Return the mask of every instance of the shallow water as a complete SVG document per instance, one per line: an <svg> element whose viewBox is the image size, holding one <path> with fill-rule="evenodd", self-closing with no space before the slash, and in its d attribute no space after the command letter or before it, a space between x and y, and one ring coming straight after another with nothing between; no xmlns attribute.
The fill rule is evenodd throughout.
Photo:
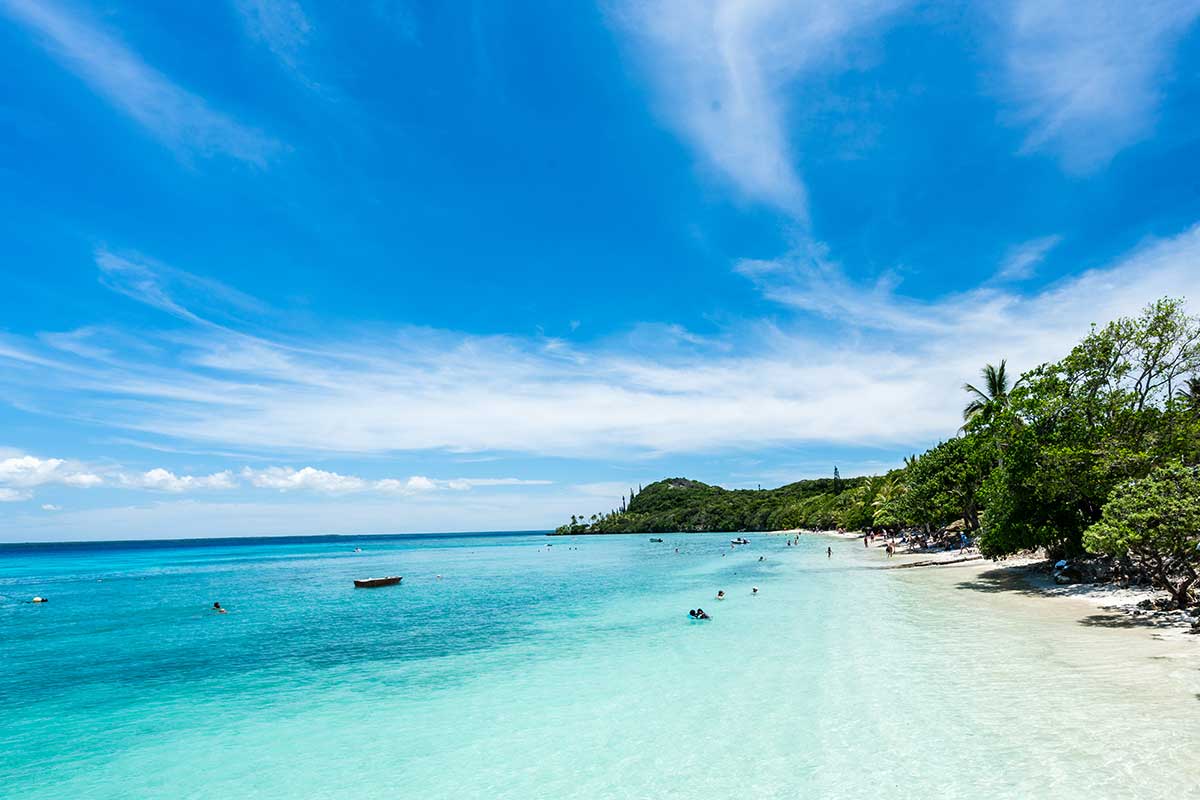
<svg viewBox="0 0 1200 800"><path fill-rule="evenodd" d="M1077 605L974 590L951 570L878 570L879 555L853 543L809 536L790 549L781 537L749 535L753 544L731 551L727 535L589 537L499 536L374 538L138 547L0 548L0 795L17 798L483 798L975 798L1188 796L1200 783L1200 673L1193 643L1158 642L1144 632L1082 626ZM404 574L402 586L355 591L352 577ZM695 623L685 613L700 604L715 617ZM52 598L44 606L20 602L37 593ZM208 611L213 599L230 609L225 616Z"/></svg>

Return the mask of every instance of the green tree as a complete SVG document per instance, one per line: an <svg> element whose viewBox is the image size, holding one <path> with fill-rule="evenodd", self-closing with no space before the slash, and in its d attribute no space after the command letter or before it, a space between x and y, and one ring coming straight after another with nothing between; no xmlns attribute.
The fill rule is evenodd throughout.
<svg viewBox="0 0 1200 800"><path fill-rule="evenodd" d="M893 517L928 528L941 526L961 518L971 530L978 529L980 508L979 491L990 467L991 455L988 437L978 433L970 433L941 443L910 463L903 473L903 491L897 491L884 507Z"/></svg>
<svg viewBox="0 0 1200 800"><path fill-rule="evenodd" d="M851 492L863 482L863 478L840 479L846 491L834 494L830 478L800 481L774 489L762 490L729 490L682 478L673 478L648 484L640 491L620 511L616 510L585 526L585 517L575 515L579 532L608 533L633 532L712 531L764 530L797 527L834 527L850 505L848 498ZM571 530L570 523L559 530Z"/></svg>
<svg viewBox="0 0 1200 800"><path fill-rule="evenodd" d="M1179 608L1185 608L1191 603L1191 591L1200 578L1197 573L1200 563L1200 468L1170 465L1157 468L1145 478L1130 480L1117 487L1104 507L1100 520L1088 528L1084 536L1084 545L1092 552L1129 557L1150 574L1156 583L1169 591Z"/></svg>
<svg viewBox="0 0 1200 800"><path fill-rule="evenodd" d="M1200 376L1193 376L1186 379L1184 386L1177 390L1176 396L1191 410L1195 412L1200 412Z"/></svg>
<svg viewBox="0 0 1200 800"><path fill-rule="evenodd" d="M865 530L873 525L871 504L883 479L877 475L865 478L859 485L835 495L828 507L834 516L833 525L849 530Z"/></svg>
<svg viewBox="0 0 1200 800"><path fill-rule="evenodd" d="M1147 307L1139 317L1120 319L1092 332L1061 361L1044 365L1026 374L991 417L973 426L973 430L990 437L996 449L996 467L989 474L981 492L989 521L980 540L981 551L993 557L1029 548L1046 547L1054 554L1073 554L1082 551L1082 532L1098 520L1113 488L1127 479L1143 477L1154 467L1195 452L1196 420L1178 412L1173 389L1200 367L1200 319L1186 315L1179 301L1163 299Z"/></svg>
<svg viewBox="0 0 1200 800"><path fill-rule="evenodd" d="M903 471L892 471L880 483L870 504L871 508L871 518L874 525L887 528L894 528L903 524L903 517L899 507L900 498L908 491L903 478Z"/></svg>
<svg viewBox="0 0 1200 800"><path fill-rule="evenodd" d="M986 421L997 411L1007 404L1010 389L1006 369L1006 360L1002 359L998 367L988 364L980 371L984 382L982 390L971 383L964 383L962 388L972 396L963 410L963 418L965 425L980 420Z"/></svg>

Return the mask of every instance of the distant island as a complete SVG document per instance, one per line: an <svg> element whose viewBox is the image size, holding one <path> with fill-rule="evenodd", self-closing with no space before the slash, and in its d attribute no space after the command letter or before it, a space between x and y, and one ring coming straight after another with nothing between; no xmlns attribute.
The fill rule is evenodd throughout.
<svg viewBox="0 0 1200 800"><path fill-rule="evenodd" d="M628 501L623 498L621 508L588 517L574 516L554 533L560 535L623 533L761 531L799 528L824 529L837 527L855 504L859 493L854 491L870 479L836 477L799 481L773 489L727 489L680 477L657 481L637 491L631 489Z"/></svg>

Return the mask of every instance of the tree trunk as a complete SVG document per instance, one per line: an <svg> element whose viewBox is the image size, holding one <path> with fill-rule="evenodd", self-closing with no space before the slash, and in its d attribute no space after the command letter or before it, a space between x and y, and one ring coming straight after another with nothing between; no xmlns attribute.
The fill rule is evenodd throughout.
<svg viewBox="0 0 1200 800"><path fill-rule="evenodd" d="M1176 604L1177 608L1183 610L1187 609L1190 604L1190 589L1195 580L1194 578L1188 578L1176 584L1169 581L1165 581L1167 588Z"/></svg>

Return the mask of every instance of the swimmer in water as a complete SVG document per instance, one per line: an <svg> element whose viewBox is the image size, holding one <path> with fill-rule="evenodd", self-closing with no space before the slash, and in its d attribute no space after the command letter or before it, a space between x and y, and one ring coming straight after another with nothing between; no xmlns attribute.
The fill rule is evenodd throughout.
<svg viewBox="0 0 1200 800"><path fill-rule="evenodd" d="M752 587L752 595L757 595L758 591L758 587Z"/></svg>
<svg viewBox="0 0 1200 800"><path fill-rule="evenodd" d="M827 547L827 558L831 558L832 552L831 547Z"/></svg>
<svg viewBox="0 0 1200 800"><path fill-rule="evenodd" d="M213 606L213 610L218 613L224 614L227 613L227 609L222 608L219 602L214 602Z"/></svg>
<svg viewBox="0 0 1200 800"><path fill-rule="evenodd" d="M723 590L719 590L716 596L716 599L720 600L724 600L725 594Z"/></svg>

